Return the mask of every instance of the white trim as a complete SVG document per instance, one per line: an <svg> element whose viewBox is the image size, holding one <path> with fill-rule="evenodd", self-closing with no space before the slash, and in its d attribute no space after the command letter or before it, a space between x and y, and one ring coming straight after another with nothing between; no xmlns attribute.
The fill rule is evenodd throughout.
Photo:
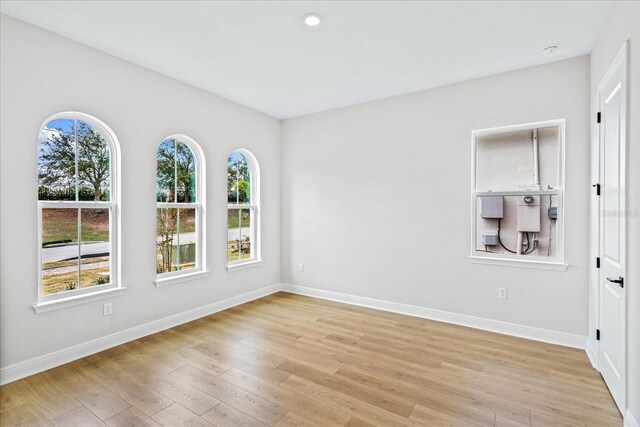
<svg viewBox="0 0 640 427"><path fill-rule="evenodd" d="M248 150L243 148L239 148L232 151L227 158L228 165L228 158L234 153L238 153L242 155L249 164L250 172L250 204L246 205L240 204L227 204L227 216L229 209L250 209L253 215L250 226L251 252L251 259L245 262L233 261L227 265L227 270L232 271L240 269L240 264L247 264L255 262L259 264L248 266L253 267L259 266L262 260L261 255L261 223L260 200L260 169L259 164L254 154Z"/></svg>
<svg viewBox="0 0 640 427"><path fill-rule="evenodd" d="M83 343L0 368L0 386L8 383L55 367L127 342L183 324L214 313L264 297L280 291L335 301L360 306L480 329L523 338L581 349L586 349L587 337L523 325L404 304L283 283L275 284L157 320ZM638 423L629 425L635 427Z"/></svg>
<svg viewBox="0 0 640 427"><path fill-rule="evenodd" d="M182 274L177 275L168 277L162 276L158 276L155 282L156 287L160 288L162 287L169 286L189 281L206 277L209 275L209 271L198 270L200 271L196 271L187 273L183 271L181 271Z"/></svg>
<svg viewBox="0 0 640 427"><path fill-rule="evenodd" d="M474 130L473 133L476 136L484 136L491 135L499 133L508 132L513 132L525 130L530 130L534 128L540 128L557 126L561 123L565 123L565 119L555 119L553 120L539 121L513 125L500 126L489 128Z"/></svg>
<svg viewBox="0 0 640 427"><path fill-rule="evenodd" d="M536 195L561 195L561 190L544 190L522 189L524 190L504 191L478 191L474 194L479 197L488 196L518 196L530 193L534 193Z"/></svg>
<svg viewBox="0 0 640 427"><path fill-rule="evenodd" d="M196 269L200 272L207 272L206 241L206 164L204 152L198 143L192 138L184 134L173 134L164 138L158 146L158 149L163 142L167 140L174 140L185 144L191 151L194 157L195 164L196 194L196 202L183 203L177 202L156 202L156 216L157 214L157 209L171 208L176 209L195 209L196 221L195 241L196 245ZM156 274L156 286L159 287L173 284L193 279L191 271L183 274L179 271ZM156 151L156 178L157 176L157 150ZM155 249L157 254L157 228ZM178 277L184 279L179 281ZM177 198L177 191L174 197Z"/></svg>
<svg viewBox="0 0 640 427"><path fill-rule="evenodd" d="M76 132L77 120L85 122L100 134L108 144L110 151L110 198L109 202L83 201L43 201L37 200L37 228L38 268L37 303L33 306L37 313L44 312L92 301L88 296L92 291L87 291L80 288L80 281L78 281L78 289L62 293L43 295L42 290L42 208L90 208L94 206L106 206L110 209L109 220L109 246L110 280L109 288L95 292L99 300L104 298L104 293L108 291L124 290L120 268L121 240L121 212L120 208L121 196L121 182L120 178L121 160L119 140L111 128L94 116L85 113L68 111L54 114L48 117L41 126L40 130L46 127L51 121L59 119L74 119L74 132ZM60 301L60 304L53 304L54 301ZM80 232L80 220L77 227ZM35 170L39 171L39 164ZM76 179L76 193L78 188Z"/></svg>
<svg viewBox="0 0 640 427"><path fill-rule="evenodd" d="M39 200L38 202L43 209L54 208L94 208L112 209L115 205L115 202L105 201L61 201Z"/></svg>
<svg viewBox="0 0 640 427"><path fill-rule="evenodd" d="M631 410L627 408L624 415L624 419L623 423L624 427L640 427L640 424L635 418L631 412Z"/></svg>
<svg viewBox="0 0 640 427"><path fill-rule="evenodd" d="M338 302L371 308L417 317L480 329L507 335L580 349L586 349L587 336L567 333L507 322L428 308L352 295L319 289L287 284L282 284L282 291L302 295L325 299Z"/></svg>
<svg viewBox="0 0 640 427"><path fill-rule="evenodd" d="M124 287L112 287L112 288L89 292L83 294L75 295L63 298L58 298L41 302L33 306L33 308L37 314L39 314L61 309L70 307L95 301L113 297L123 295L126 288Z"/></svg>
<svg viewBox="0 0 640 427"><path fill-rule="evenodd" d="M599 83L596 95L597 109L602 115L602 122L597 126L598 176L598 182L601 186L602 199L599 200L597 216L598 226L598 256L602 258L603 264L597 273L598 307L597 318L598 328L603 328L602 333L606 334L611 331L604 330L605 323L602 304L605 288L602 284L606 269L606 261L604 251L604 228L605 208L603 201L606 196L604 189L606 182L601 182L604 177L604 138L606 119L603 106L607 102L602 99L603 93L610 81L621 71L621 81L615 87L614 91L621 89L622 103L620 110L620 139L618 157L618 173L621 178L622 182L618 205L621 213L626 211L626 188L627 176L626 167L628 135L628 84L629 80L628 59L629 42L627 39ZM617 406L622 414L627 406L628 363L627 356L628 339L627 317L628 291L624 289L620 292L624 299L620 315L622 319L621 330L617 331L624 338L620 340L620 354L623 359L619 371L612 375L619 376L621 380L620 391L616 390L616 384L607 384ZM619 233L626 239L621 246L619 268L621 277L627 277L626 271L627 260L625 246L628 239L625 215L620 217ZM609 358L604 352L603 346L598 344L598 369L605 383L611 372L607 367Z"/></svg>
<svg viewBox="0 0 640 427"><path fill-rule="evenodd" d="M599 280L600 270L595 261L600 255L600 196L598 196L596 186L600 185L600 146L599 141L600 125L596 119L600 111L599 92L590 95L590 110L592 114L590 122L590 175L591 183L589 206L589 256L588 260L589 268L589 286L588 291L589 299L588 313L589 331L588 354L595 369L599 371L600 342L596 338L597 330L600 326L599 317Z"/></svg>
<svg viewBox="0 0 640 427"><path fill-rule="evenodd" d="M238 204L228 203L227 206L228 209L253 209L257 207L256 204Z"/></svg>
<svg viewBox="0 0 640 427"><path fill-rule="evenodd" d="M232 264L228 264L226 268L228 272L232 272L245 269L259 267L263 262L262 260L258 260L254 259L254 260L245 261L241 262L237 262Z"/></svg>
<svg viewBox="0 0 640 427"><path fill-rule="evenodd" d="M157 208L162 209L195 209L199 208L199 204L197 203L190 203L192 202L187 203L187 202L183 203L175 202L177 203L163 202L157 202Z"/></svg>
<svg viewBox="0 0 640 427"><path fill-rule="evenodd" d="M566 120L563 118L550 120L482 129L472 130L471 135L471 227L470 254L469 258L471 262L498 265L506 265L516 267L527 267L554 270L565 270L567 266L564 257L564 214L565 168L565 150ZM558 170L559 188L551 190L528 190L506 191L478 191L476 180L476 165L477 141L479 137L517 131L537 129L556 126L559 130L558 143ZM558 217L556 221L556 257L537 257L513 255L508 253L493 255L477 249L478 197L486 195L500 195L509 196L520 195L529 193L537 195L557 195ZM481 262L479 258L491 258L490 262ZM509 261L519 261L514 263Z"/></svg>
<svg viewBox="0 0 640 427"><path fill-rule="evenodd" d="M587 345L585 351L590 362L593 368L598 372L598 368L597 357L593 352L591 347L587 341Z"/></svg>
<svg viewBox="0 0 640 427"><path fill-rule="evenodd" d="M494 254L488 254L486 255L482 256L472 255L467 257L471 263L480 264L497 265L517 267L560 271L564 271L568 268L568 264L562 263L535 260L507 259L500 256L490 256Z"/></svg>
<svg viewBox="0 0 640 427"><path fill-rule="evenodd" d="M205 316L273 294L281 290L281 284L278 283L203 306L140 325L83 343L62 349L37 357L0 368L0 386L14 381L96 353L115 346L192 321Z"/></svg>
<svg viewBox="0 0 640 427"><path fill-rule="evenodd" d="M90 294L99 293L105 290L122 289L117 283L111 282L107 284L100 285L99 288L95 286L80 288L58 292L50 294L41 294L42 290L42 266L41 257L43 248L41 240L42 236L42 209L52 209L50 202L46 203L38 200L38 212L39 258L39 296L38 301L34 307L44 306L47 303L61 300L63 304L58 305L56 309L79 304L68 304L67 301L80 297L84 297ZM78 261L81 262L82 245L81 232L80 226L82 222L81 213L83 209L91 209L96 206L105 206L104 209L109 211L109 229L111 235L111 230L115 228L114 219L115 204L104 202L97 204L91 201L73 203L79 206L70 206L78 211L76 213L79 224L77 229L78 237ZM110 276L115 277L111 273L114 269L115 260L111 255L113 252L113 243L110 237L109 254ZM46 312L53 309L42 310L36 309L36 313ZM53 208L59 208L62 206L53 206ZM79 280L81 276L77 276Z"/></svg>

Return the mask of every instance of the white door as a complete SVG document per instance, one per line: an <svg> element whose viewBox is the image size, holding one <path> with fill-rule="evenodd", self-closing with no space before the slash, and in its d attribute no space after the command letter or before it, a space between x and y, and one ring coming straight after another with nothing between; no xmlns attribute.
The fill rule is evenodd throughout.
<svg viewBox="0 0 640 427"><path fill-rule="evenodd" d="M600 250L601 266L599 274L599 321L600 329L599 364L600 371L615 401L623 414L625 408L626 330L626 293L624 280L625 272L625 170L627 65L626 44L612 64L599 86L599 105L601 114L599 131L600 203L599 213L600 229Z"/></svg>

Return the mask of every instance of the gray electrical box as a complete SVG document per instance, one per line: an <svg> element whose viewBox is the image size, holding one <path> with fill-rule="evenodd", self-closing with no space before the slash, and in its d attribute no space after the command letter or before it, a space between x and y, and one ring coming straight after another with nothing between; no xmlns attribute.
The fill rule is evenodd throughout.
<svg viewBox="0 0 640 427"><path fill-rule="evenodd" d="M482 237L482 241L484 246L494 246L498 245L499 242L497 233L484 233Z"/></svg>
<svg viewBox="0 0 640 427"><path fill-rule="evenodd" d="M541 213L540 204L540 196L524 195L526 196L518 196L517 201L517 221L516 230L519 232L540 232L540 217Z"/></svg>
<svg viewBox="0 0 640 427"><path fill-rule="evenodd" d="M484 196L479 199L481 199L480 216L484 219L503 219L503 196Z"/></svg>
<svg viewBox="0 0 640 427"><path fill-rule="evenodd" d="M551 219L557 219L558 217L558 212L557 207L549 207L548 210L548 218Z"/></svg>

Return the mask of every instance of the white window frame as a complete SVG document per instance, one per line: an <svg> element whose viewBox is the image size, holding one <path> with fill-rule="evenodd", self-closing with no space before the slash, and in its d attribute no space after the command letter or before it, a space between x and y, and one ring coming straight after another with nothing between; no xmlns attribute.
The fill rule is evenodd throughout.
<svg viewBox="0 0 640 427"><path fill-rule="evenodd" d="M37 201L38 226L38 274L37 303L33 307L37 314L122 294L125 289L122 285L120 270L120 187L120 152L118 140L115 134L105 123L90 115L78 112L62 112L53 115L46 119L40 128L40 130L53 120L62 119L68 119L85 122L102 135L109 146L110 152L110 201ZM42 209L49 208L70 208L79 210L78 215L80 215L80 209L109 209L109 233L110 283L98 286L83 288L46 295L42 294ZM79 241L79 251L82 249ZM82 222L80 217L79 226Z"/></svg>
<svg viewBox="0 0 640 427"><path fill-rule="evenodd" d="M196 225L195 237L196 249L196 264L195 268L164 273L156 274L156 287L162 287L176 284L208 276L208 272L206 264L206 248L204 235L206 237L206 217L205 213L206 201L206 167L204 154L200 146L195 140L184 134L173 134L163 139L162 141L173 139L186 145L191 151L195 160L195 175L196 183L195 187L196 197L196 203L172 202L156 202L156 216L157 214L157 209L175 208L180 209L195 209ZM157 149L156 151L156 175L157 177ZM155 237L157 238L157 229Z"/></svg>
<svg viewBox="0 0 640 427"><path fill-rule="evenodd" d="M227 218L230 209L249 209L251 217L250 235L251 247L250 257L246 259L237 260L229 262L227 259L227 271L230 272L248 268L256 267L262 264L260 238L260 174L259 165L254 155L248 149L239 148L231 152L227 157L227 162L229 156L234 153L240 153L246 160L251 171L250 190L250 204L241 204L227 203ZM227 237L228 235L228 221L227 223ZM225 197L227 197L226 190Z"/></svg>
<svg viewBox="0 0 640 427"><path fill-rule="evenodd" d="M565 263L564 254L564 223L565 161L565 118L545 121L535 122L476 130L472 130L471 145L472 149L471 164L471 217L470 262L484 264L514 266L553 270L564 270L569 266ZM494 191L477 191L476 180L476 167L477 141L480 137L518 131L538 129L546 127L557 127L559 131L558 156L559 188L551 190ZM511 254L495 254L477 250L477 234L478 198L484 196L520 196L518 195L556 196L558 208L558 217L556 221L556 249L558 256L551 261L547 257Z"/></svg>

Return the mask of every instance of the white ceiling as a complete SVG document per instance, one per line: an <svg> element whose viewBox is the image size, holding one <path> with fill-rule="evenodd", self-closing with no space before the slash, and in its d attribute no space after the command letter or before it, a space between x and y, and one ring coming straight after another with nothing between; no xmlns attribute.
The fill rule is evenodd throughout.
<svg viewBox="0 0 640 427"><path fill-rule="evenodd" d="M409 92L589 53L611 7L611 2L589 1L473 1L469 2L371 1L289 1L275 2L141 1L1 1L1 12L279 118L287 118ZM323 15L323 23L317 28L305 27L301 17L309 11ZM559 50L553 55L542 54L542 48L557 43Z"/></svg>

